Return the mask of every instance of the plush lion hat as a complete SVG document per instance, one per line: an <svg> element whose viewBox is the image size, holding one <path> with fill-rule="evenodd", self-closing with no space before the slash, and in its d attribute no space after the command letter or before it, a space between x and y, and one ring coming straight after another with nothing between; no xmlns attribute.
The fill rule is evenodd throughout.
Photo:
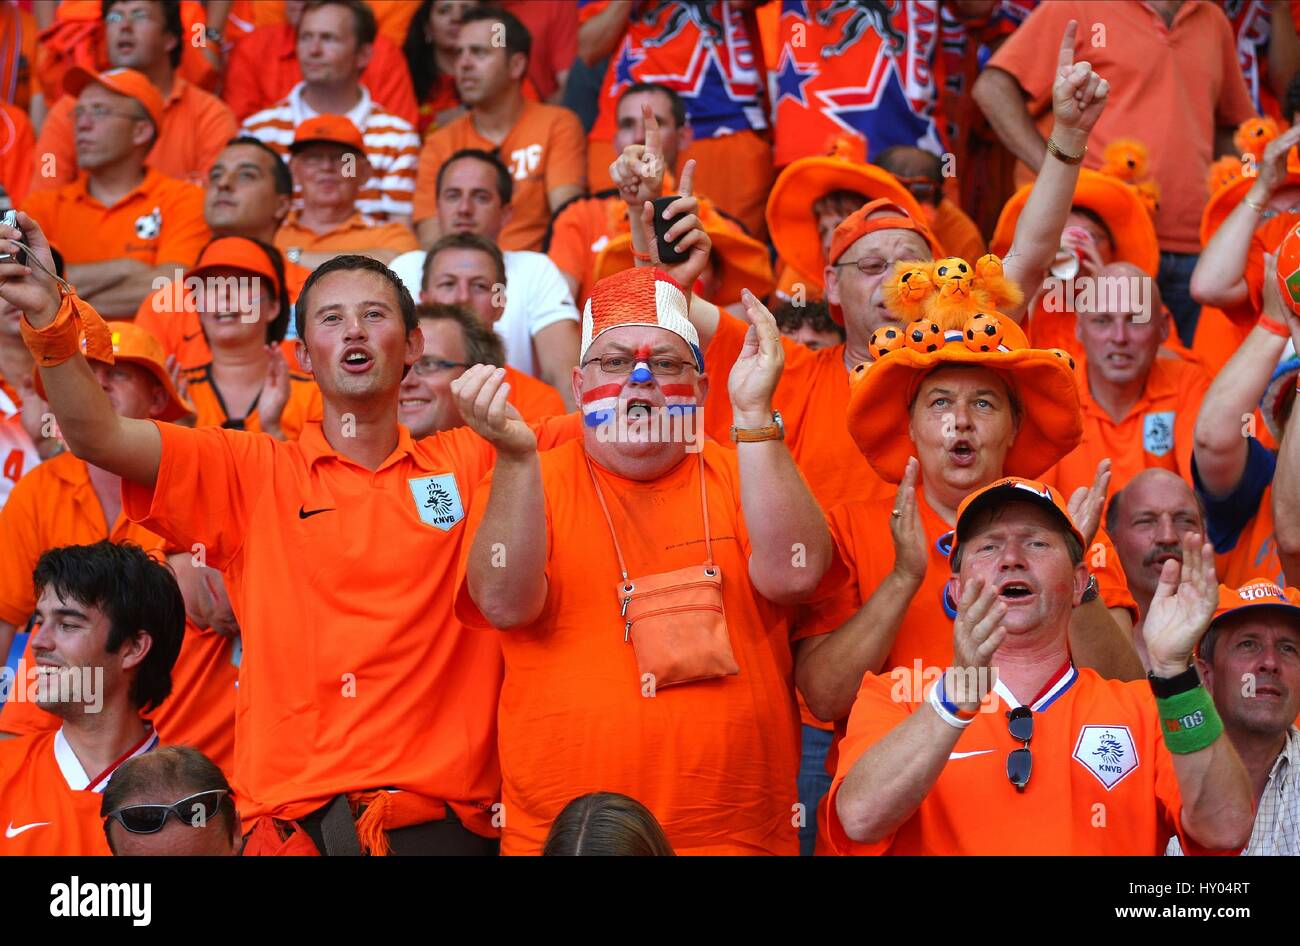
<svg viewBox="0 0 1300 946"><path fill-rule="evenodd" d="M904 321L875 330L868 345L874 361L858 365L851 374L852 387L848 411L848 427L859 449L885 481L900 482L914 447L908 435L912 404L924 376L944 365L980 365L1000 374L1020 407L1019 427L1005 459L1002 475L1037 478L1077 446L1082 436L1081 409L1072 356L1060 349L1031 349L1022 328L1003 311L1023 301L1021 289L1005 276L1001 259L989 253L972 264L959 258L899 262L884 288L886 305Z"/></svg>

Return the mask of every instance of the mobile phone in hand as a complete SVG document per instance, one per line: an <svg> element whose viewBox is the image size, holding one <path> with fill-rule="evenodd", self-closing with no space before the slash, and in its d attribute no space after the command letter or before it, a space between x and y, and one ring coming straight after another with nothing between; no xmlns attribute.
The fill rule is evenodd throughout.
<svg viewBox="0 0 1300 946"><path fill-rule="evenodd" d="M688 257L688 253L677 250L674 244L667 241L666 234L685 214L678 214L668 219L664 219L663 214L666 208L678 199L680 195L666 195L653 201L655 238L657 246L659 259L664 264L672 265L685 261Z"/></svg>
<svg viewBox="0 0 1300 946"><path fill-rule="evenodd" d="M4 212L3 216L0 216L0 224L18 229L17 214L16 210L12 209ZM20 265L25 265L26 261L26 255L25 251L20 251L16 258L9 254L0 254L0 263L5 263L16 262Z"/></svg>

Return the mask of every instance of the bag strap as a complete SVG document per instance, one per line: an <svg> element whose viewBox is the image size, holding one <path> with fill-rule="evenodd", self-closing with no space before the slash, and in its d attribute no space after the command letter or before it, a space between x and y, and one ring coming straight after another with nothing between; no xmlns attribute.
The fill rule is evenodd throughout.
<svg viewBox="0 0 1300 946"><path fill-rule="evenodd" d="M627 581L629 577L625 561L622 554L603 493L596 476L590 456L585 456L587 467L603 514L610 532L623 580ZM698 459L701 493L701 500L706 548L706 567L712 568L714 564L712 553L709 517L707 506L707 496L703 458L703 451L698 452Z"/></svg>
<svg viewBox="0 0 1300 946"><path fill-rule="evenodd" d="M340 794L335 796L325 812L320 822L320 829L325 849L323 853L329 856L361 856L362 852L355 821L346 795Z"/></svg>

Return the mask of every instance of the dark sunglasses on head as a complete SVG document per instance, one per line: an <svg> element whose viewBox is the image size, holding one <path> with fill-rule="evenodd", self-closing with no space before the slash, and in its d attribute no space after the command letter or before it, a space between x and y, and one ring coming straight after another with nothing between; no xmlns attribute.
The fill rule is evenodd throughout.
<svg viewBox="0 0 1300 946"><path fill-rule="evenodd" d="M1033 733L1033 713L1028 707L1018 706L1007 713L1009 731L1013 739L1023 743L1022 747L1012 751L1007 758L1007 776L1018 792L1023 792L1032 772L1032 758L1029 748Z"/></svg>
<svg viewBox="0 0 1300 946"><path fill-rule="evenodd" d="M159 832L164 826L169 816L173 815L184 824L194 828L202 828L218 814L228 792L224 789L205 791L189 796L169 805L157 804L146 804L125 806L106 815L106 820L115 820L127 831L134 834L150 834Z"/></svg>

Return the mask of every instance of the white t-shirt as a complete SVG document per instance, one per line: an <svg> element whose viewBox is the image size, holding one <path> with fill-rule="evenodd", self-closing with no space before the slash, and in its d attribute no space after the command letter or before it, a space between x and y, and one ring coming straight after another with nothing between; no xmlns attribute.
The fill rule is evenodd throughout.
<svg viewBox="0 0 1300 946"><path fill-rule="evenodd" d="M22 424L20 411L4 391L0 389L0 508L4 505L13 487L19 478L41 462L35 446ZM0 653L0 662L5 656Z"/></svg>
<svg viewBox="0 0 1300 946"><path fill-rule="evenodd" d="M504 313L494 326L496 332L504 341L508 364L529 375L537 375L531 338L545 328L560 321L579 321L580 317L567 283L558 268L546 255L530 251L505 251L504 255L506 274L506 304ZM417 302L420 297L422 275L426 254L422 249L401 254L389 264L390 269L400 278Z"/></svg>

